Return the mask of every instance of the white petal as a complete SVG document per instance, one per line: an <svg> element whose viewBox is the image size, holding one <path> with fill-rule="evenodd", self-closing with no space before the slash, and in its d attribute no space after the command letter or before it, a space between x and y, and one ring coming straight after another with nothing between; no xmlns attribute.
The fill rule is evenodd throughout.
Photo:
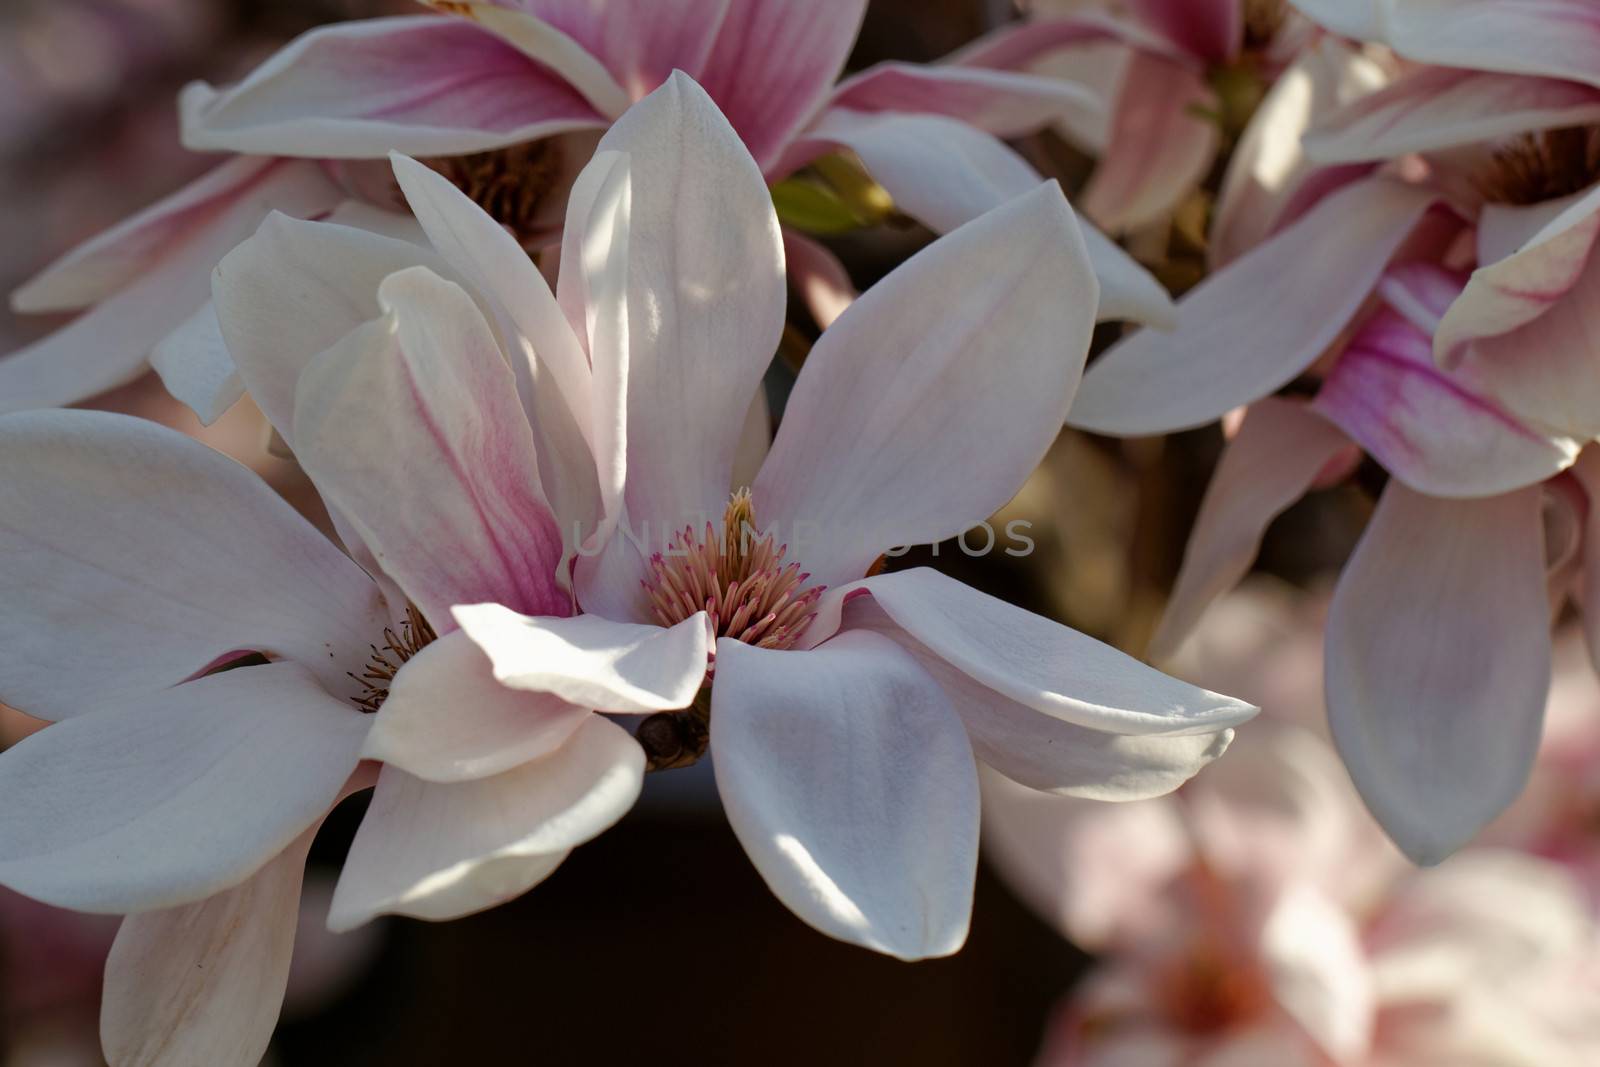
<svg viewBox="0 0 1600 1067"><path fill-rule="evenodd" d="M55 719L93 711L104 701L142 695L181 682L231 651L252 650L300 663L332 687L347 686L346 674L385 624L386 612L371 580L256 476L230 459L174 431L142 420L98 412L56 411L10 415L0 420L0 641L0 699L36 716Z"/></svg>
<svg viewBox="0 0 1600 1067"><path fill-rule="evenodd" d="M234 669L48 727L0 755L0 883L47 903L82 911L124 913L190 903L237 884L281 851L330 808L356 764L367 721L351 704L328 694L299 666L283 663Z"/></svg>
<svg viewBox="0 0 1600 1067"><path fill-rule="evenodd" d="M330 929L349 930L383 913L437 920L455 918L504 903L526 891L551 873L570 850L600 834L630 809L643 785L644 753L626 732L603 717L591 715L565 745L543 758L490 778L447 784L428 783L393 768L385 768L340 877L329 916Z"/></svg>
<svg viewBox="0 0 1600 1067"><path fill-rule="evenodd" d="M1257 708L1173 679L1090 637L987 595L928 568L917 568L873 577L828 594L806 640L831 632L829 621L837 622L837 602L864 589L896 624L952 666L1006 698L1069 723L1090 729L1125 735L1181 735L1212 734L1251 719Z"/></svg>
<svg viewBox="0 0 1600 1067"><path fill-rule="evenodd" d="M1299 402L1270 397L1251 405L1239 430L1226 447L1202 501L1166 611L1148 650L1149 659L1160 662L1174 653L1201 618L1207 607L1246 575L1256 555L1268 524L1309 490L1320 472L1343 453L1352 450L1350 442L1338 429Z"/></svg>
<svg viewBox="0 0 1600 1067"><path fill-rule="evenodd" d="M978 799L974 758L958 719L935 682L897 645L872 633L843 634L825 647L806 652L762 650L724 638L719 644L710 738L719 792L735 833L771 890L801 919L825 934L907 960L949 955L965 940L970 914L977 851Z"/></svg>
<svg viewBox="0 0 1600 1067"><path fill-rule="evenodd" d="M240 885L192 904L126 917L108 956L100 1027L107 1060L119 1067L203 1067L257 1063L268 1048L286 989L299 914L303 874L314 831L309 831Z"/></svg>
<svg viewBox="0 0 1600 1067"><path fill-rule="evenodd" d="M1370 294L1391 257L1433 201L1431 193L1384 180L1358 182L1327 197L1303 218L1201 283L1179 302L1177 322L1172 332L1141 331L1112 348L1086 374L1069 419L1071 425L1096 432L1125 435L1165 432L1204 424L1241 405L1271 394L1310 366L1338 337Z"/></svg>
<svg viewBox="0 0 1600 1067"><path fill-rule="evenodd" d="M476 305L460 287L418 266L392 275L379 285L378 301L386 316L359 328L307 365L296 390L294 446L303 466L331 505L348 517L372 555L441 634L449 627L449 609L456 604L492 601L535 614L567 614L571 597L556 583L563 539L540 486L531 428L517 399L514 376Z"/></svg>
<svg viewBox="0 0 1600 1067"><path fill-rule="evenodd" d="M438 639L402 666L376 716L362 750L363 758L380 761L432 782L451 782L492 776L547 755L562 746L592 713L553 696L509 689L494 679L487 656L460 631Z"/></svg>
<svg viewBox="0 0 1600 1067"><path fill-rule="evenodd" d="M789 401L774 444L754 486L757 523L775 532L818 583L836 585L863 575L880 554L895 546L938 542L988 518L1016 492L1056 437L1086 355L1098 290L1073 216L1055 183L1048 183L931 245L855 301L813 347Z"/></svg>
<svg viewBox="0 0 1600 1067"><path fill-rule="evenodd" d="M1600 63L1595 58L1600 39L1600 13L1587 0L1541 0L1531 3L1520 0L1390 0L1383 8L1383 39L1404 57L1434 64L1567 79L1600 86Z"/></svg>
<svg viewBox="0 0 1600 1067"><path fill-rule="evenodd" d="M1427 498L1392 480L1339 583L1328 618L1326 680L1330 725L1344 761L1370 809L1404 852L1420 863L1437 863L1462 845L1521 792L1537 748L1550 676L1551 647L1538 487L1474 501Z"/></svg>
<svg viewBox="0 0 1600 1067"><path fill-rule="evenodd" d="M556 695L574 704L609 712L642 713L688 707L703 682L710 646L706 616L701 612L669 629L654 625L611 622L593 614L564 619L523 617L497 604L482 604L455 607L454 619L490 658L496 680L513 688Z"/></svg>
<svg viewBox="0 0 1600 1067"><path fill-rule="evenodd" d="M1303 1027L1336 1062L1358 1062L1371 1046L1377 1009L1373 984L1359 930L1348 910L1308 885L1299 885L1277 899L1263 927L1261 948L1274 998Z"/></svg>
<svg viewBox="0 0 1600 1067"><path fill-rule="evenodd" d="M193 410L203 425L211 425L243 395L244 385L237 373L223 337L214 305L208 300L198 312L154 348L149 361L170 394Z"/></svg>

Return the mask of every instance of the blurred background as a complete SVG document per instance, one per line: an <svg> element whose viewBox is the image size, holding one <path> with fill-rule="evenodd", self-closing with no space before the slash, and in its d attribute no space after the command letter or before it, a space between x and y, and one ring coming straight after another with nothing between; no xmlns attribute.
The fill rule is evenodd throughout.
<svg viewBox="0 0 1600 1067"><path fill-rule="evenodd" d="M319 932L318 886L312 883L286 1011L269 1062L287 1065L570 1063L1003 1065L1033 1063L1062 996L1089 971L1090 960L1018 899L986 865L980 874L969 943L952 959L909 966L836 943L803 926L766 890L719 813L707 762L689 770L650 776L641 805L617 828L575 852L553 877L518 902L448 925L394 920L340 939ZM417 10L402 0L2 0L0 15L0 288L8 291L63 252L210 167L211 161L178 148L174 95L190 79L230 82L296 33L331 20ZM894 566L933 565L985 590L1140 654L1158 618L1223 437L1213 428L1156 440L1111 441L1066 431L1038 472L996 523L1025 519L1036 546L1031 556L970 558L953 544L914 551ZM98 974L116 924L53 912L0 890L0 1064L13 1067L97 1064ZM1302 656L1272 655L1274 679L1255 669L1269 658L1259 643L1230 641L1185 663L1196 678L1259 700L1262 685L1316 703L1315 598L1349 553L1372 505L1362 478L1310 496L1271 528L1260 561L1272 597L1290 604L1266 629L1301 634ZM872 0L851 68L886 59L931 61L1015 15L1006 0ZM261 424L246 402L204 431L150 378L96 403L173 424L246 461L315 518L315 499L293 463L266 455ZM896 221L829 241L862 289L930 237L913 224ZM1093 160L1051 132L1016 146L1071 193L1082 186ZM1176 293L1197 279L1196 251L1179 225L1137 251ZM331 819L312 857L325 891L360 817L359 797ZM0 313L0 351L8 351L54 324ZM13 743L36 725L0 707L0 743ZM817 327L798 309L791 325L802 346Z"/></svg>

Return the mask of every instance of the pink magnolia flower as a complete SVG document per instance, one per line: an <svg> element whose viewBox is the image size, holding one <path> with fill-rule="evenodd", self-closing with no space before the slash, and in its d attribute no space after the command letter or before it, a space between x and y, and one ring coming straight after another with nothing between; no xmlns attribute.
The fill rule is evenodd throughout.
<svg viewBox="0 0 1600 1067"><path fill-rule="evenodd" d="M21 311L87 310L64 330L0 362L0 411L75 402L127 380L152 362L172 390L206 416L238 391L217 394L213 382L229 377L202 294L208 270L270 211L321 218L354 191L394 207L346 164L383 158L391 151L436 159L516 229L547 232L593 136L677 68L697 77L724 109L771 181L781 180L818 156L845 149L856 153L902 211L943 232L1039 184L1036 172L1000 140L1098 105L1082 88L961 59L930 65L886 63L838 82L866 0L830 0L822 5L785 0L528 0L524 3L439 3L449 13L363 20L327 26L297 39L235 87L189 86L181 101L187 147L243 153L216 172L64 258L17 292L13 303ZM1171 304L1156 281L1108 240L1090 231L1086 236L1103 286L1100 315L1165 322ZM827 252L800 234L789 235L802 285L813 271L838 271ZM163 344L187 320L191 329Z"/></svg>
<svg viewBox="0 0 1600 1067"><path fill-rule="evenodd" d="M910 959L955 951L966 935L976 857L977 758L1030 787L1096 797L1148 796L1169 790L1219 753L1253 707L1176 682L1092 640L923 569L862 577L895 544L942 540L989 516L1016 490L1058 431L1088 344L1097 285L1069 207L1050 183L939 240L845 310L810 354L777 437L748 490L731 496L747 416L784 320L784 257L778 225L759 167L704 92L679 74L614 124L573 189L555 302L515 242L441 176L401 158L395 172L433 243L454 273L504 297L499 306L526 323L541 368L529 388L572 398L570 434L595 457L599 526L578 541L574 585L583 616L559 620L491 596L452 609L510 691L621 713L675 710L654 722L651 751L661 765L695 759L709 737L722 797L736 832L773 890L804 919L827 934ZM373 237L350 228L276 220L221 265L215 294L221 319L247 382L272 412L270 365L314 346L343 311L350 280L385 276ZM367 402L362 416L315 419L331 446L309 462L335 503L431 510L389 452L412 417L387 394ZM312 364L299 383L290 444L305 447L305 405L319 411L337 383ZM484 409L477 420L491 438L520 413ZM353 405L374 389L340 389ZM362 423L396 427L374 436ZM458 728L441 715L440 736Z"/></svg>
<svg viewBox="0 0 1600 1067"><path fill-rule="evenodd" d="M1238 0L1133 0L1089 10L1069 0L1033 0L1028 23L998 32L961 53L967 61L1015 69L1045 68L1069 78L1099 62L1093 53L1110 41L1124 46L1125 56L1115 80L1114 107L1099 162L1083 197L1083 209L1095 222L1113 232L1136 230L1166 218L1198 187L1217 158L1225 124L1254 101L1297 50L1304 28L1281 3Z"/></svg>
<svg viewBox="0 0 1600 1067"><path fill-rule="evenodd" d="M1169 652L1208 601L1245 573L1265 525L1307 489L1348 473L1354 441L1393 475L1371 525L1341 579L1328 630L1329 712L1341 752L1372 810L1413 858L1434 861L1464 843L1521 791L1538 741L1550 670L1548 618L1571 594L1592 605L1589 521L1596 462L1579 452L1595 435L1584 398L1593 378L1582 293L1544 304L1493 336L1470 336L1458 328L1541 288L1556 248L1588 250L1569 216L1589 193L1521 209L1490 200L1518 183L1570 180L1564 165L1589 166L1584 155L1517 154L1493 139L1578 122L1594 107L1593 88L1510 75L1421 68L1321 116L1306 140L1307 156L1320 169L1264 228L1265 240L1218 271L1184 299L1172 340L1147 330L1124 341L1087 375L1070 422L1104 432L1145 433L1203 424L1245 404L1254 404L1212 487L1155 653ZM1263 398L1303 375L1317 382L1313 402ZM1475 610L1486 596L1500 608L1491 621ZM1486 31L1500 25L1488 17L1468 20Z"/></svg>
<svg viewBox="0 0 1600 1067"><path fill-rule="evenodd" d="M1209 771L1170 796L1121 805L1102 805L1026 792L995 776L984 779L985 833L994 861L1033 907L1068 936L1103 958L1055 1015L1039 1063L1080 1067L1261 1064L1354 1067L1471 1062L1507 1067L1584 1064L1599 1047L1592 1020L1599 997L1600 931L1569 869L1525 854L1492 849L1469 850L1433 871L1409 872L1365 814L1330 748L1311 730L1278 719L1256 723ZM1184 662L1215 684L1247 679L1268 649L1277 655L1310 629L1237 596L1197 635L1206 659L1187 646ZM1287 674L1250 694L1265 703L1275 695L1288 718L1309 720L1318 699L1314 670L1295 689Z"/></svg>

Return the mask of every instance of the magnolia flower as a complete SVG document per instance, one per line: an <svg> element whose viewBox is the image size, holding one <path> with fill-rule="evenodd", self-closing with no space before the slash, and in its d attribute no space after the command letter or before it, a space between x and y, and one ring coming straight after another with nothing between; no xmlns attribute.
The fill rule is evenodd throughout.
<svg viewBox="0 0 1600 1067"><path fill-rule="evenodd" d="M1220 761L1171 797L1107 806L1028 792L994 775L984 778L985 832L992 859L1030 905L1068 937L1102 956L1100 962L1054 1017L1039 1064L1081 1067L1251 1064L1368 1067L1468 1062L1507 1067L1584 1064L1600 1049L1592 1021L1600 995L1600 931L1571 872L1552 862L1505 850L1469 850L1436 870L1409 872L1364 813L1333 752L1313 731L1277 718L1256 723ZM1314 629L1255 597L1227 599L1181 659L1213 684L1241 682L1290 720L1312 721L1318 698L1315 670L1262 681L1256 668L1264 654L1279 655Z"/></svg>
<svg viewBox="0 0 1600 1067"><path fill-rule="evenodd" d="M237 85L224 90L194 83L182 95L185 145L196 150L244 153L190 187L63 258L14 294L19 312L88 310L62 331L0 362L0 411L76 402L130 379L152 364L175 393L209 421L240 392L203 294L209 269L271 211L319 219L352 194L395 208L385 189L349 165L399 152L429 158L533 245L548 243L568 188L594 136L677 68L702 80L774 183L825 153L854 151L902 211L942 233L1039 184L1038 174L1000 140L1099 105L1077 85L990 68L977 60L925 65L886 63L837 82L866 0L831 0L823 5L785 0L628 0L618 3L529 0L525 3L438 3L441 13L339 23L303 35ZM1103 236L1086 233L1102 284L1101 315L1164 323L1171 303L1155 280ZM803 288L842 270L823 247L793 232L791 266Z"/></svg>
<svg viewBox="0 0 1600 1067"><path fill-rule="evenodd" d="M559 620L492 597L458 604L451 613L510 690L618 713L669 712L643 730L658 767L694 760L708 740L730 822L771 887L801 917L826 933L909 959L955 951L966 934L976 853L978 758L1032 787L1098 797L1148 796L1169 790L1221 751L1253 707L1175 682L1089 639L925 570L862 577L894 545L944 539L987 517L1014 492L1056 434L1083 361L1095 307L1095 279L1069 207L1050 183L938 241L848 308L809 355L772 450L746 489L733 481L747 414L784 322L784 267L779 227L758 166L704 92L679 74L614 124L573 190L555 305L514 241L440 175L400 158L395 173L447 265L541 333L528 333L542 368L531 389L571 397L572 435L595 456L599 525L573 541L579 617ZM246 379L287 352L311 351L348 305L345 294L384 274L370 235L333 226L277 221L221 266L215 300ZM381 509L420 500L385 433L355 456L330 446L342 484L322 478L332 501ZM312 365L299 385L291 445L304 447L303 404L321 407L333 384ZM413 415L384 399L361 416L401 432ZM491 439L522 413L484 407L478 421ZM444 339L459 332L442 306L429 330ZM361 422L354 417L318 419L327 432ZM250 381L253 394L282 393L263 376ZM442 715L438 737L457 729ZM449 343L433 354L448 367Z"/></svg>
<svg viewBox="0 0 1600 1067"><path fill-rule="evenodd" d="M369 255L357 266L302 233L297 248L330 277L306 269L286 278L300 304L280 318L266 297L239 310L225 282L248 277L292 223L284 219L238 250L220 268L218 306L223 309L261 405L321 488L350 553L341 552L246 469L178 433L118 415L78 411L25 412L1 418L0 700L55 723L0 755L0 883L41 901L82 911L127 914L108 962L102 1033L111 1062L255 1063L266 1046L284 990L305 853L325 813L350 791L377 785L333 897L328 924L342 931L385 912L442 920L516 897L630 808L641 786L645 755L622 728L556 696L504 689L450 615L453 604L495 601L555 624L571 614L571 595L557 579L563 537L545 498L534 434L520 403L514 363L534 348L490 292L474 296L419 264L443 258L419 245L330 224ZM640 646L589 652L590 670L641 650ZM668 636L705 649L703 626ZM516 245L512 266L539 276Z"/></svg>
<svg viewBox="0 0 1600 1067"><path fill-rule="evenodd" d="M1225 132L1236 133L1294 48L1296 26L1286 22L1287 7L1278 0L1129 0L1117 14L1088 10L1070 0L1034 0L1029 22L993 35L962 53L967 60L1015 69L1046 69L1071 79L1097 61L1092 48L1116 41L1127 53L1116 80L1114 109L1098 164L1082 197L1084 211L1098 224L1113 232L1136 230L1164 220L1201 184L1215 160Z"/></svg>

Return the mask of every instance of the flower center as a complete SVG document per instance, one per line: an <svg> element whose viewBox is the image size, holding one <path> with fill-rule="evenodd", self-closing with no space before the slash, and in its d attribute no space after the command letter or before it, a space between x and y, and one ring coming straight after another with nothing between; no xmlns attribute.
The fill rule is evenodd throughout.
<svg viewBox="0 0 1600 1067"><path fill-rule="evenodd" d="M350 699L365 713L376 713L387 698L392 681L404 664L436 639L436 633L417 608L408 604L405 619L400 622L398 629L390 627L382 631L383 645L372 644L366 668L360 676L352 672L346 672L361 688L361 692Z"/></svg>
<svg viewBox="0 0 1600 1067"><path fill-rule="evenodd" d="M1270 44L1285 22L1288 12L1286 0L1242 0L1244 37L1246 50L1259 50Z"/></svg>
<svg viewBox="0 0 1600 1067"><path fill-rule="evenodd" d="M659 624L668 628L703 610L709 613L713 634L767 649L790 649L815 614L815 605L826 587L804 585L809 577L796 562L783 563L788 545L778 545L772 533L762 534L755 529L753 502L748 488L735 493L727 506L720 534L709 521L699 536L691 526L678 533L664 553L655 553L650 560L650 577L641 581L649 596L653 616Z"/></svg>
<svg viewBox="0 0 1600 1067"><path fill-rule="evenodd" d="M1580 126L1534 132L1517 136L1495 150L1492 161L1476 181L1480 191L1491 201L1515 205L1526 205L1567 196L1587 188L1600 178L1600 126Z"/></svg>
<svg viewBox="0 0 1600 1067"><path fill-rule="evenodd" d="M428 159L427 164L449 180L525 245L550 229L550 221L541 217L548 212L548 199L559 179L563 162L562 148L558 140L551 138L478 154Z"/></svg>

